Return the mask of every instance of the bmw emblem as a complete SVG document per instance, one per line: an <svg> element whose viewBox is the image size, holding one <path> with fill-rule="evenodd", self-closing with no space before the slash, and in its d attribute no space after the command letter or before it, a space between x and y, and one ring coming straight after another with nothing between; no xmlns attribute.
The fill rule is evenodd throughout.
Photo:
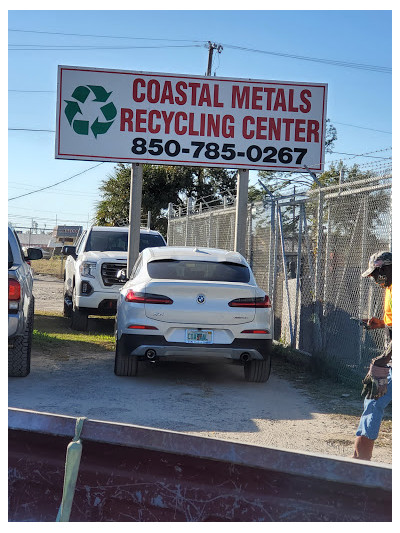
<svg viewBox="0 0 400 533"><path fill-rule="evenodd" d="M205 296L203 294L199 294L197 297L197 303L202 304L205 302Z"/></svg>

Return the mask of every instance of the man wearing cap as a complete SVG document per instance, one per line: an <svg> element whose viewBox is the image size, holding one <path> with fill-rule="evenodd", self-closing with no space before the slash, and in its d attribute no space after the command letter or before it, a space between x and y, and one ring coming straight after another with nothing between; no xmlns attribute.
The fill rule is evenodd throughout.
<svg viewBox="0 0 400 533"><path fill-rule="evenodd" d="M387 251L380 251L370 257L368 269L363 273L361 277L371 277L377 285L385 289L385 299L383 320L375 317L363 320L367 329L376 329L385 328L387 341L385 350L382 354L372 360L367 374L363 381L364 387L361 395L365 397L364 404L364 409L356 432L355 447L353 458L367 460L371 460L374 443L378 435L385 407L389 404L392 399L392 274L392 253Z"/></svg>

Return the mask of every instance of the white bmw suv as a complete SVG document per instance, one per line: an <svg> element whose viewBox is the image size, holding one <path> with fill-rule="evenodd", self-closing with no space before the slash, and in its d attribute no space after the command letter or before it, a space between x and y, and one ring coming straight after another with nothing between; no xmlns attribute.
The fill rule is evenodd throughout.
<svg viewBox="0 0 400 533"><path fill-rule="evenodd" d="M218 249L185 247L146 248L140 253L132 271L131 277L121 289L117 305L116 332L115 374L119 376L136 376L138 368L138 361L172 360L177 361L224 361L243 365L245 380L255 382L265 382L270 377L273 315L268 295L258 287L251 269L242 255L236 252Z"/></svg>

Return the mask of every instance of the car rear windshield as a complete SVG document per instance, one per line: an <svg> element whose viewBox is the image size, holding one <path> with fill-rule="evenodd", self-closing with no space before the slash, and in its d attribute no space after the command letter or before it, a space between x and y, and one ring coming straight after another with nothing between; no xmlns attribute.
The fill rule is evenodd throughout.
<svg viewBox="0 0 400 533"><path fill-rule="evenodd" d="M128 232L106 231L92 231L89 236L85 247L85 251L122 251L126 252L128 249ZM166 244L160 234L141 234L140 237L139 251L141 251L145 248L163 246Z"/></svg>
<svg viewBox="0 0 400 533"><path fill-rule="evenodd" d="M216 281L245 283L249 282L250 274L248 267L237 263L229 262L215 262L188 260L157 260L149 262L147 266L149 275L154 279L194 280L201 281Z"/></svg>

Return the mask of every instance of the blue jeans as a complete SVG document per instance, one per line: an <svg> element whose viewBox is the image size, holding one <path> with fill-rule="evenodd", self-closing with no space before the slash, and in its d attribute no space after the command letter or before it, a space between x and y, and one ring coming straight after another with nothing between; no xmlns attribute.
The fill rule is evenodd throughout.
<svg viewBox="0 0 400 533"><path fill-rule="evenodd" d="M370 439L374 440L378 437L379 431L383 416L385 407L389 404L392 399L392 368L389 371L387 393L383 396L376 400L364 398L364 410L361 416L358 428L356 432L356 436L364 436Z"/></svg>

